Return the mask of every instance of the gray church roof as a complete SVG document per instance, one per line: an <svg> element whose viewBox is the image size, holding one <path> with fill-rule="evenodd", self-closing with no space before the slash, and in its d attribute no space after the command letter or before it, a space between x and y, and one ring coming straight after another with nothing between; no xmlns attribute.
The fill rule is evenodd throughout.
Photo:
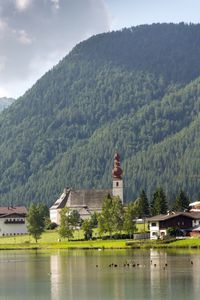
<svg viewBox="0 0 200 300"><path fill-rule="evenodd" d="M104 189L106 190L100 189L87 189L85 190L71 190L70 199L70 206L75 206L73 205L82 206L86 206L91 209L97 209L102 207L103 200L110 194L111 196L112 190L110 189Z"/></svg>
<svg viewBox="0 0 200 300"><path fill-rule="evenodd" d="M68 189L64 189L63 193L61 195L56 201L50 209L58 209L63 208L66 206L77 209L79 206L79 208L83 207L93 210L97 209L97 210L102 208L102 205L104 198L108 196L108 194L112 195L112 190L110 189L84 189L78 190Z"/></svg>

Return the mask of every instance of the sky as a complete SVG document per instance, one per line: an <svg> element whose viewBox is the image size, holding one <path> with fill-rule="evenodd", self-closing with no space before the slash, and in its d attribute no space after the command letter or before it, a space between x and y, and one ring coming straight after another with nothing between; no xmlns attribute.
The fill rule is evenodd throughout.
<svg viewBox="0 0 200 300"><path fill-rule="evenodd" d="M16 98L20 96L36 82L42 75L56 64L78 43L86 39L95 34L143 24L147 24L167 22L185 22L200 23L200 0L0 0L0 97L12 97Z"/></svg>

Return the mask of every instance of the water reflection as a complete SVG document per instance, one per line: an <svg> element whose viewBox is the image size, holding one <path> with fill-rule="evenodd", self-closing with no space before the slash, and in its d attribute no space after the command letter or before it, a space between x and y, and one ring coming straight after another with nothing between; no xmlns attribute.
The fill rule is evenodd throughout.
<svg viewBox="0 0 200 300"><path fill-rule="evenodd" d="M0 299L21 299L48 299L57 300L68 299L95 300L102 300L153 299L178 299L199 299L200 289L199 285L200 279L200 252L185 253L152 250L150 251L127 251L123 250L117 251L68 251L56 251L52 253L32 252L0 252ZM109 266L112 262L117 267Z"/></svg>
<svg viewBox="0 0 200 300"><path fill-rule="evenodd" d="M174 252L160 251L150 250L150 258L151 266L150 270L151 286L151 299L199 299L200 288L199 287L200 273L199 275L200 257L199 252L196 252L196 254L179 254L178 252Z"/></svg>

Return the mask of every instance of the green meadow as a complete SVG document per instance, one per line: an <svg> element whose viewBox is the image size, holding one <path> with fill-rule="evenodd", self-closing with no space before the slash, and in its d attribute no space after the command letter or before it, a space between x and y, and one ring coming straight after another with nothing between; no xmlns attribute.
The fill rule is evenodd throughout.
<svg viewBox="0 0 200 300"><path fill-rule="evenodd" d="M66 239L60 239L58 234L55 230L51 232L46 232L42 234L41 239L39 239L37 244L35 241L30 235L23 235L12 237L0 237L0 249L39 249L65 249L72 248L76 249L80 248L85 249L109 249L130 248L126 244L126 240L104 240L100 239L87 241L79 240L83 238L83 231L76 231L74 235L74 239L69 241Z"/></svg>
<svg viewBox="0 0 200 300"><path fill-rule="evenodd" d="M84 241L84 234L82 230L78 230L74 231L74 237L69 241L66 239L61 239L57 231L55 230L51 231L47 231L43 233L37 244L34 239L31 235L24 235L10 236L0 237L0 249L36 249L34 248L41 249L62 249L73 248L78 249L76 248L91 249L108 249L131 248L126 245L126 240L122 240L110 239L109 238L103 239L99 238L98 233L98 229L93 229L93 236L95 240ZM144 231L144 225L140 223L137 227L137 233Z"/></svg>
<svg viewBox="0 0 200 300"><path fill-rule="evenodd" d="M167 248L177 249L180 248L186 248L191 249L200 248L200 238L192 238L188 239L178 240L173 239L164 241L158 240L159 241L145 240L139 240L123 239L111 239L103 237L103 239L99 238L97 228L93 232L94 240L84 241L84 234L82 230L78 230L74 231L74 238L68 241L67 239L60 239L58 232L55 230L51 231L47 231L43 233L37 244L31 235L20 235L14 236L0 237L0 250L19 249L126 249L130 248L134 249ZM144 231L144 225L137 225L137 233Z"/></svg>

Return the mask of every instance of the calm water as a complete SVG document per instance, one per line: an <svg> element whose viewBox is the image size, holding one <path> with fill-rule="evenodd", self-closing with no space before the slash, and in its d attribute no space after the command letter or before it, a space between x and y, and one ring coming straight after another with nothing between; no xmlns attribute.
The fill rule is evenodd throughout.
<svg viewBox="0 0 200 300"><path fill-rule="evenodd" d="M61 299L101 300L148 299L182 299L189 299L193 300L200 299L200 252L184 253L160 251L127 251L123 250L119 251L76 251L59 251L46 253L36 252L0 252L0 299L27 299L50 299L54 300ZM117 267L108 267L112 263L117 264ZM131 265L128 267L123 267L126 262Z"/></svg>

